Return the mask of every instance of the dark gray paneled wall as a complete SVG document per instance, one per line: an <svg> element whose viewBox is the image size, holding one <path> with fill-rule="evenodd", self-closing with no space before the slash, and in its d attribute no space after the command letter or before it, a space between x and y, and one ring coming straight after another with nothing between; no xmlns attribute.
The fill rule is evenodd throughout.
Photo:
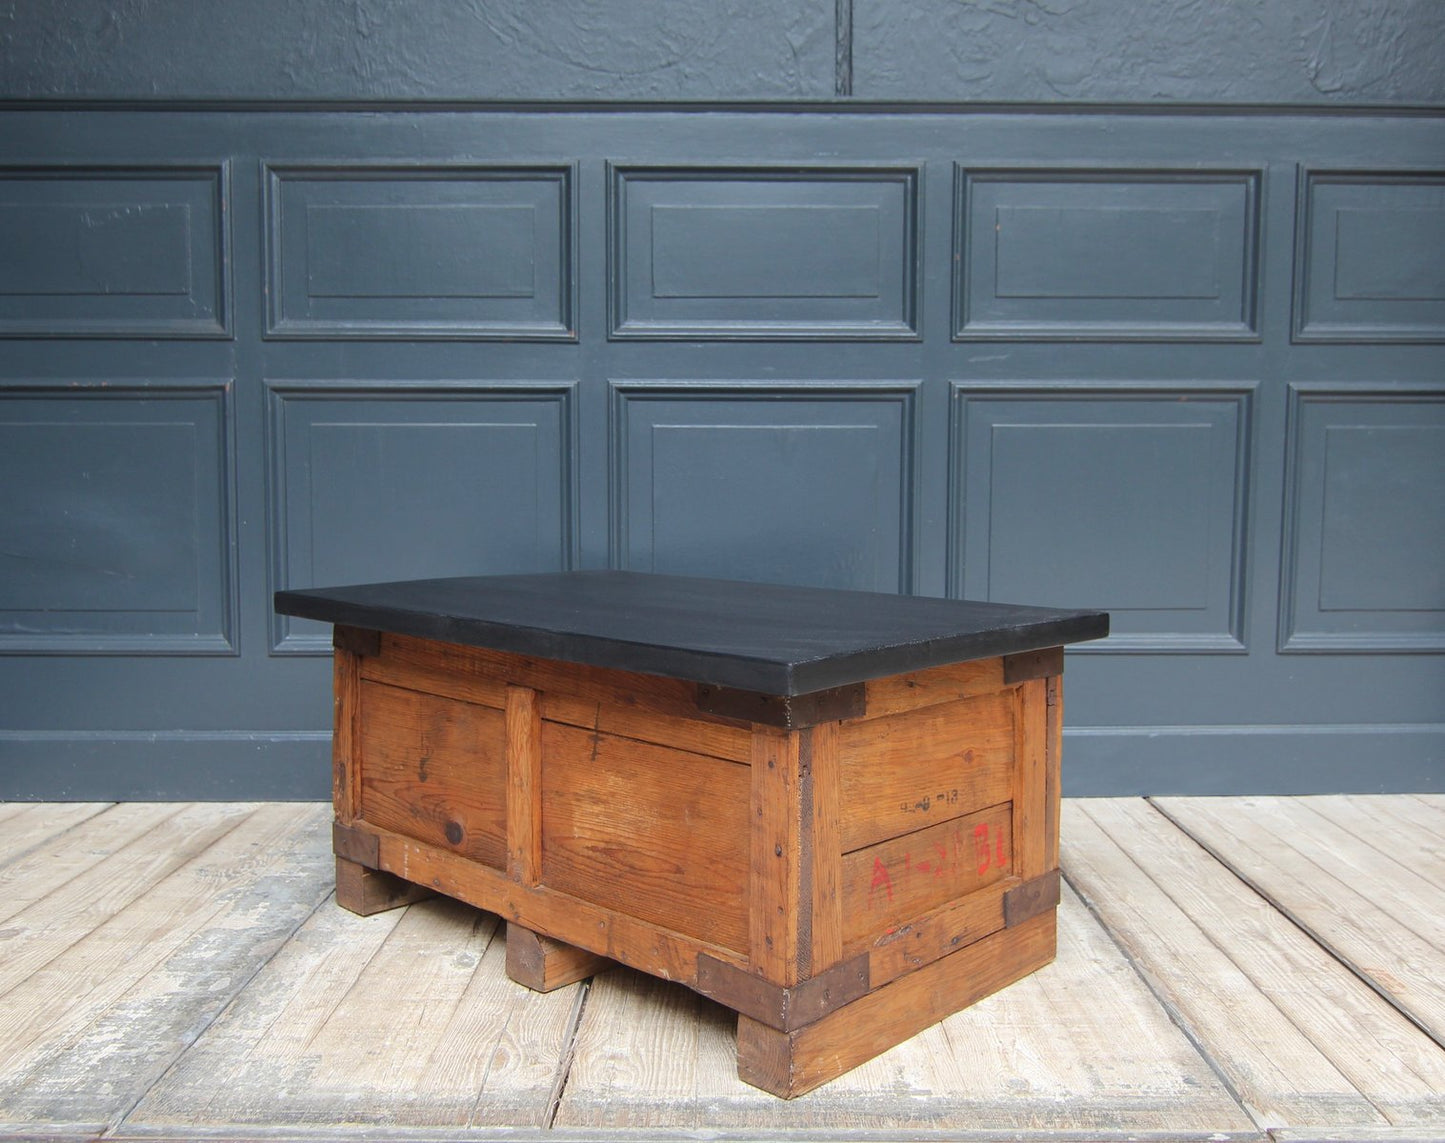
<svg viewBox="0 0 1445 1143"><path fill-rule="evenodd" d="M163 110L8 109L0 117L0 797L325 796L329 679L324 628L270 613L276 587L409 576L615 566L1111 609L1115 634L1069 655L1067 781L1072 792L1441 789L1445 765L1445 259L1445 116L1370 114L880 111Z"/></svg>
<svg viewBox="0 0 1445 1143"><path fill-rule="evenodd" d="M0 0L0 98L478 100L817 100L840 94L873 101L1314 103L1437 104L1445 102L1445 7L1436 0L1068 0L711 0L705 3L642 3L630 0Z"/></svg>

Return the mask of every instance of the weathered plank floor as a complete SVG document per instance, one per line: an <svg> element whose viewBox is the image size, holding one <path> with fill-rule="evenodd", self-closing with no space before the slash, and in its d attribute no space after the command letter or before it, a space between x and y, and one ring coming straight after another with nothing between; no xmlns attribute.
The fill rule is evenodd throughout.
<svg viewBox="0 0 1445 1143"><path fill-rule="evenodd" d="M294 804L0 804L0 1139L573 1139L586 1138L1079 1140L1445 1140L1445 796L1368 797L1080 800L1065 804L1060 952L1055 964L810 1095L788 1104L738 1083L729 1013L687 991L620 969L542 997L505 978L502 928L493 916L439 899L362 920L330 902L329 808Z"/></svg>

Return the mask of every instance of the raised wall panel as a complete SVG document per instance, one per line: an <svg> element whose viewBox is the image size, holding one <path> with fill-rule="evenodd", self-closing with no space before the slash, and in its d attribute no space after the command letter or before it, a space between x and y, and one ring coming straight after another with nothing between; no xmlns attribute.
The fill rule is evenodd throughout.
<svg viewBox="0 0 1445 1143"><path fill-rule="evenodd" d="M790 338L909 339L917 337L918 223L916 169L832 168L801 170L615 167L611 176L610 251L611 336L621 338L785 339Z"/></svg>
<svg viewBox="0 0 1445 1143"><path fill-rule="evenodd" d="M614 565L640 571L903 593L912 588L913 386L787 388L736 385L654 386L618 384L614 389Z"/></svg>
<svg viewBox="0 0 1445 1143"><path fill-rule="evenodd" d="M993 388L954 386L951 593L962 598L1109 610L1112 634L1106 640L1079 646L1078 651L1243 652L1244 535L1250 400L1249 390L1160 386L1108 390L1050 386Z"/></svg>
<svg viewBox="0 0 1445 1143"><path fill-rule="evenodd" d="M1285 548L1282 589L1280 650L1286 652L1445 652L1445 389L1297 387L1291 389Z"/></svg>
<svg viewBox="0 0 1445 1143"><path fill-rule="evenodd" d="M0 387L0 613L0 652L43 654L233 654L232 549L228 405L229 384L221 381L160 386L88 382Z"/></svg>
<svg viewBox="0 0 1445 1143"><path fill-rule="evenodd" d="M219 165L207 167L157 166L0 167L0 336L213 338L229 336L226 168Z"/></svg>
<svg viewBox="0 0 1445 1143"><path fill-rule="evenodd" d="M277 589L422 578L566 570L572 559L571 387L445 388L272 384L269 389L271 442L273 586ZM273 650L283 653L329 653L329 625L277 615L273 619Z"/></svg>
<svg viewBox="0 0 1445 1143"><path fill-rule="evenodd" d="M268 167L268 335L275 337L360 338L372 337L574 339L574 236L571 168L411 167Z"/></svg>
<svg viewBox="0 0 1445 1143"><path fill-rule="evenodd" d="M1415 342L1445 340L1445 173L1390 173L1307 171L1302 175L1295 308L1296 341Z"/></svg>
<svg viewBox="0 0 1445 1143"><path fill-rule="evenodd" d="M961 339L1253 340L1257 337L1256 306L1260 175L1255 171L971 170L959 167L955 179L954 337Z"/></svg>

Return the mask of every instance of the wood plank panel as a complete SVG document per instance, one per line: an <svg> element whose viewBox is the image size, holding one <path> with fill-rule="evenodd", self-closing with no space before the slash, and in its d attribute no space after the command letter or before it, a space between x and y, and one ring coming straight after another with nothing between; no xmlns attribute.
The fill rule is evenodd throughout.
<svg viewBox="0 0 1445 1143"><path fill-rule="evenodd" d="M1139 800L1081 802L1081 807L1221 950L1392 1124L1445 1126L1445 1052L1298 928L1155 809Z"/></svg>
<svg viewBox="0 0 1445 1143"><path fill-rule="evenodd" d="M0 923L7 920L81 876L111 880L111 874L99 868L113 859L122 864L144 860L145 847L122 855L122 852L186 808L181 804L127 803L114 806L40 845L35 846L0 869ZM64 910L68 906L63 895L51 904L53 909ZM72 891L78 899L86 899L88 891L84 888Z"/></svg>
<svg viewBox="0 0 1445 1143"><path fill-rule="evenodd" d="M363 660L362 677L503 709L508 682L538 690L544 719L744 762L748 761L751 737L746 724L701 713L697 708L695 684L682 680L541 659L482 648L434 642L384 632L381 656Z"/></svg>
<svg viewBox="0 0 1445 1143"><path fill-rule="evenodd" d="M163 866L142 882L124 907L107 915L76 909L72 915L98 921L87 931L72 930L70 943L13 986L0 1002L0 1104L5 1119L26 1124L100 1123L112 1128L295 930L325 896L330 879L329 808L313 804L275 804L252 811L220 808L219 819L234 825L173 870ZM17 963L36 963L23 952L32 933L23 930L6 944ZM175 842L158 831L151 843L162 850ZM33 910L15 919L24 926L36 918ZM92 880L91 890L104 894L109 886ZM51 933L34 936L47 945Z"/></svg>
<svg viewBox="0 0 1445 1143"><path fill-rule="evenodd" d="M1261 1129L1324 1123L1384 1125L1386 1119L1203 930L1167 894L1145 868L1141 868L1091 815L1091 799L1064 804L1062 865L1066 876L1153 985L1157 993L1191 1036L1215 1062Z"/></svg>
<svg viewBox="0 0 1445 1143"><path fill-rule="evenodd" d="M127 907L243 823L258 808L253 804L217 804L160 807L134 815L118 815L135 825L150 821L150 828L135 832L130 842L97 863L87 863L85 870L6 918L7 927L19 929L25 940L0 960L0 998L4 996L94 930L125 911ZM26 862L9 867L13 874Z"/></svg>
<svg viewBox="0 0 1445 1143"><path fill-rule="evenodd" d="M43 844L111 807L114 803L104 802L85 803L0 803L0 866L13 862L31 849Z"/></svg>
<svg viewBox="0 0 1445 1143"><path fill-rule="evenodd" d="M960 700L994 692L1003 688L1003 661L1000 657L947 665L911 673L870 680L865 683L867 717L872 718L914 710L921 707Z"/></svg>
<svg viewBox="0 0 1445 1143"><path fill-rule="evenodd" d="M505 718L502 711L371 682L361 683L362 785L359 810L363 821L458 852L469 858L498 869L507 867Z"/></svg>
<svg viewBox="0 0 1445 1143"><path fill-rule="evenodd" d="M695 938L742 952L747 950L749 768L725 760L678 751L546 721L542 727L543 787L543 884Z"/></svg>
<svg viewBox="0 0 1445 1143"><path fill-rule="evenodd" d="M1438 891L1393 860L1365 845L1300 804L1298 798L1162 798L1156 803L1179 825L1375 987L1441 1044L1445 1046L1445 944L1438 935L1442 928ZM1433 906L1430 916L1411 916L1412 901Z"/></svg>
<svg viewBox="0 0 1445 1143"><path fill-rule="evenodd" d="M780 1101L737 1080L732 1013L683 989L623 969L595 979L577 1034L575 1058L556 1118L557 1129L650 1128L828 1132L932 1129L960 1138L995 1132L1171 1132L1257 1138L1246 1116L1139 980L1102 929L1066 889L1059 913L1059 958L1054 964L914 1037L824 1087L790 1102Z"/></svg>
<svg viewBox="0 0 1445 1143"><path fill-rule="evenodd" d="M222 1132L235 1126L301 1128L375 1126L457 1128L472 1124L542 1125L570 1029L577 985L538 995L506 979L504 930L494 916L441 898L364 919L324 904L127 1119L125 1129Z"/></svg>
<svg viewBox="0 0 1445 1143"><path fill-rule="evenodd" d="M846 723L840 727L838 744L842 797L841 802L843 847L846 852L1011 799L1014 746L1013 688L993 694L929 707L923 711Z"/></svg>
<svg viewBox="0 0 1445 1143"><path fill-rule="evenodd" d="M1310 807L1358 835L1357 823L1362 819L1372 824L1366 831L1374 839L1371 843L1385 851L1414 855L1413 870L1437 888L1445 889L1445 808L1437 809L1415 797L1391 795L1323 795L1310 797Z"/></svg>
<svg viewBox="0 0 1445 1143"><path fill-rule="evenodd" d="M1006 803L848 853L843 862L844 951L850 955L873 945L878 937L920 917L943 904L968 895L1010 875L1014 868L1011 807Z"/></svg>

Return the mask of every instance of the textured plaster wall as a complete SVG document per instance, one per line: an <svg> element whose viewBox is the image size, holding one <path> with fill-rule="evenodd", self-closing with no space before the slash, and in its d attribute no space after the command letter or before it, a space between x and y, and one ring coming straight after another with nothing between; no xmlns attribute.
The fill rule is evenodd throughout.
<svg viewBox="0 0 1445 1143"><path fill-rule="evenodd" d="M834 93L834 0L210 0L0 0L0 97L319 99L626 99L814 99Z"/></svg>
<svg viewBox="0 0 1445 1143"><path fill-rule="evenodd" d="M856 0L854 20L854 92L873 99L1279 103L1445 103L1445 4L1437 0Z"/></svg>
<svg viewBox="0 0 1445 1143"><path fill-rule="evenodd" d="M819 100L841 93L878 101L1306 103L1445 104L1445 0L0 0L0 98L587 100Z"/></svg>

